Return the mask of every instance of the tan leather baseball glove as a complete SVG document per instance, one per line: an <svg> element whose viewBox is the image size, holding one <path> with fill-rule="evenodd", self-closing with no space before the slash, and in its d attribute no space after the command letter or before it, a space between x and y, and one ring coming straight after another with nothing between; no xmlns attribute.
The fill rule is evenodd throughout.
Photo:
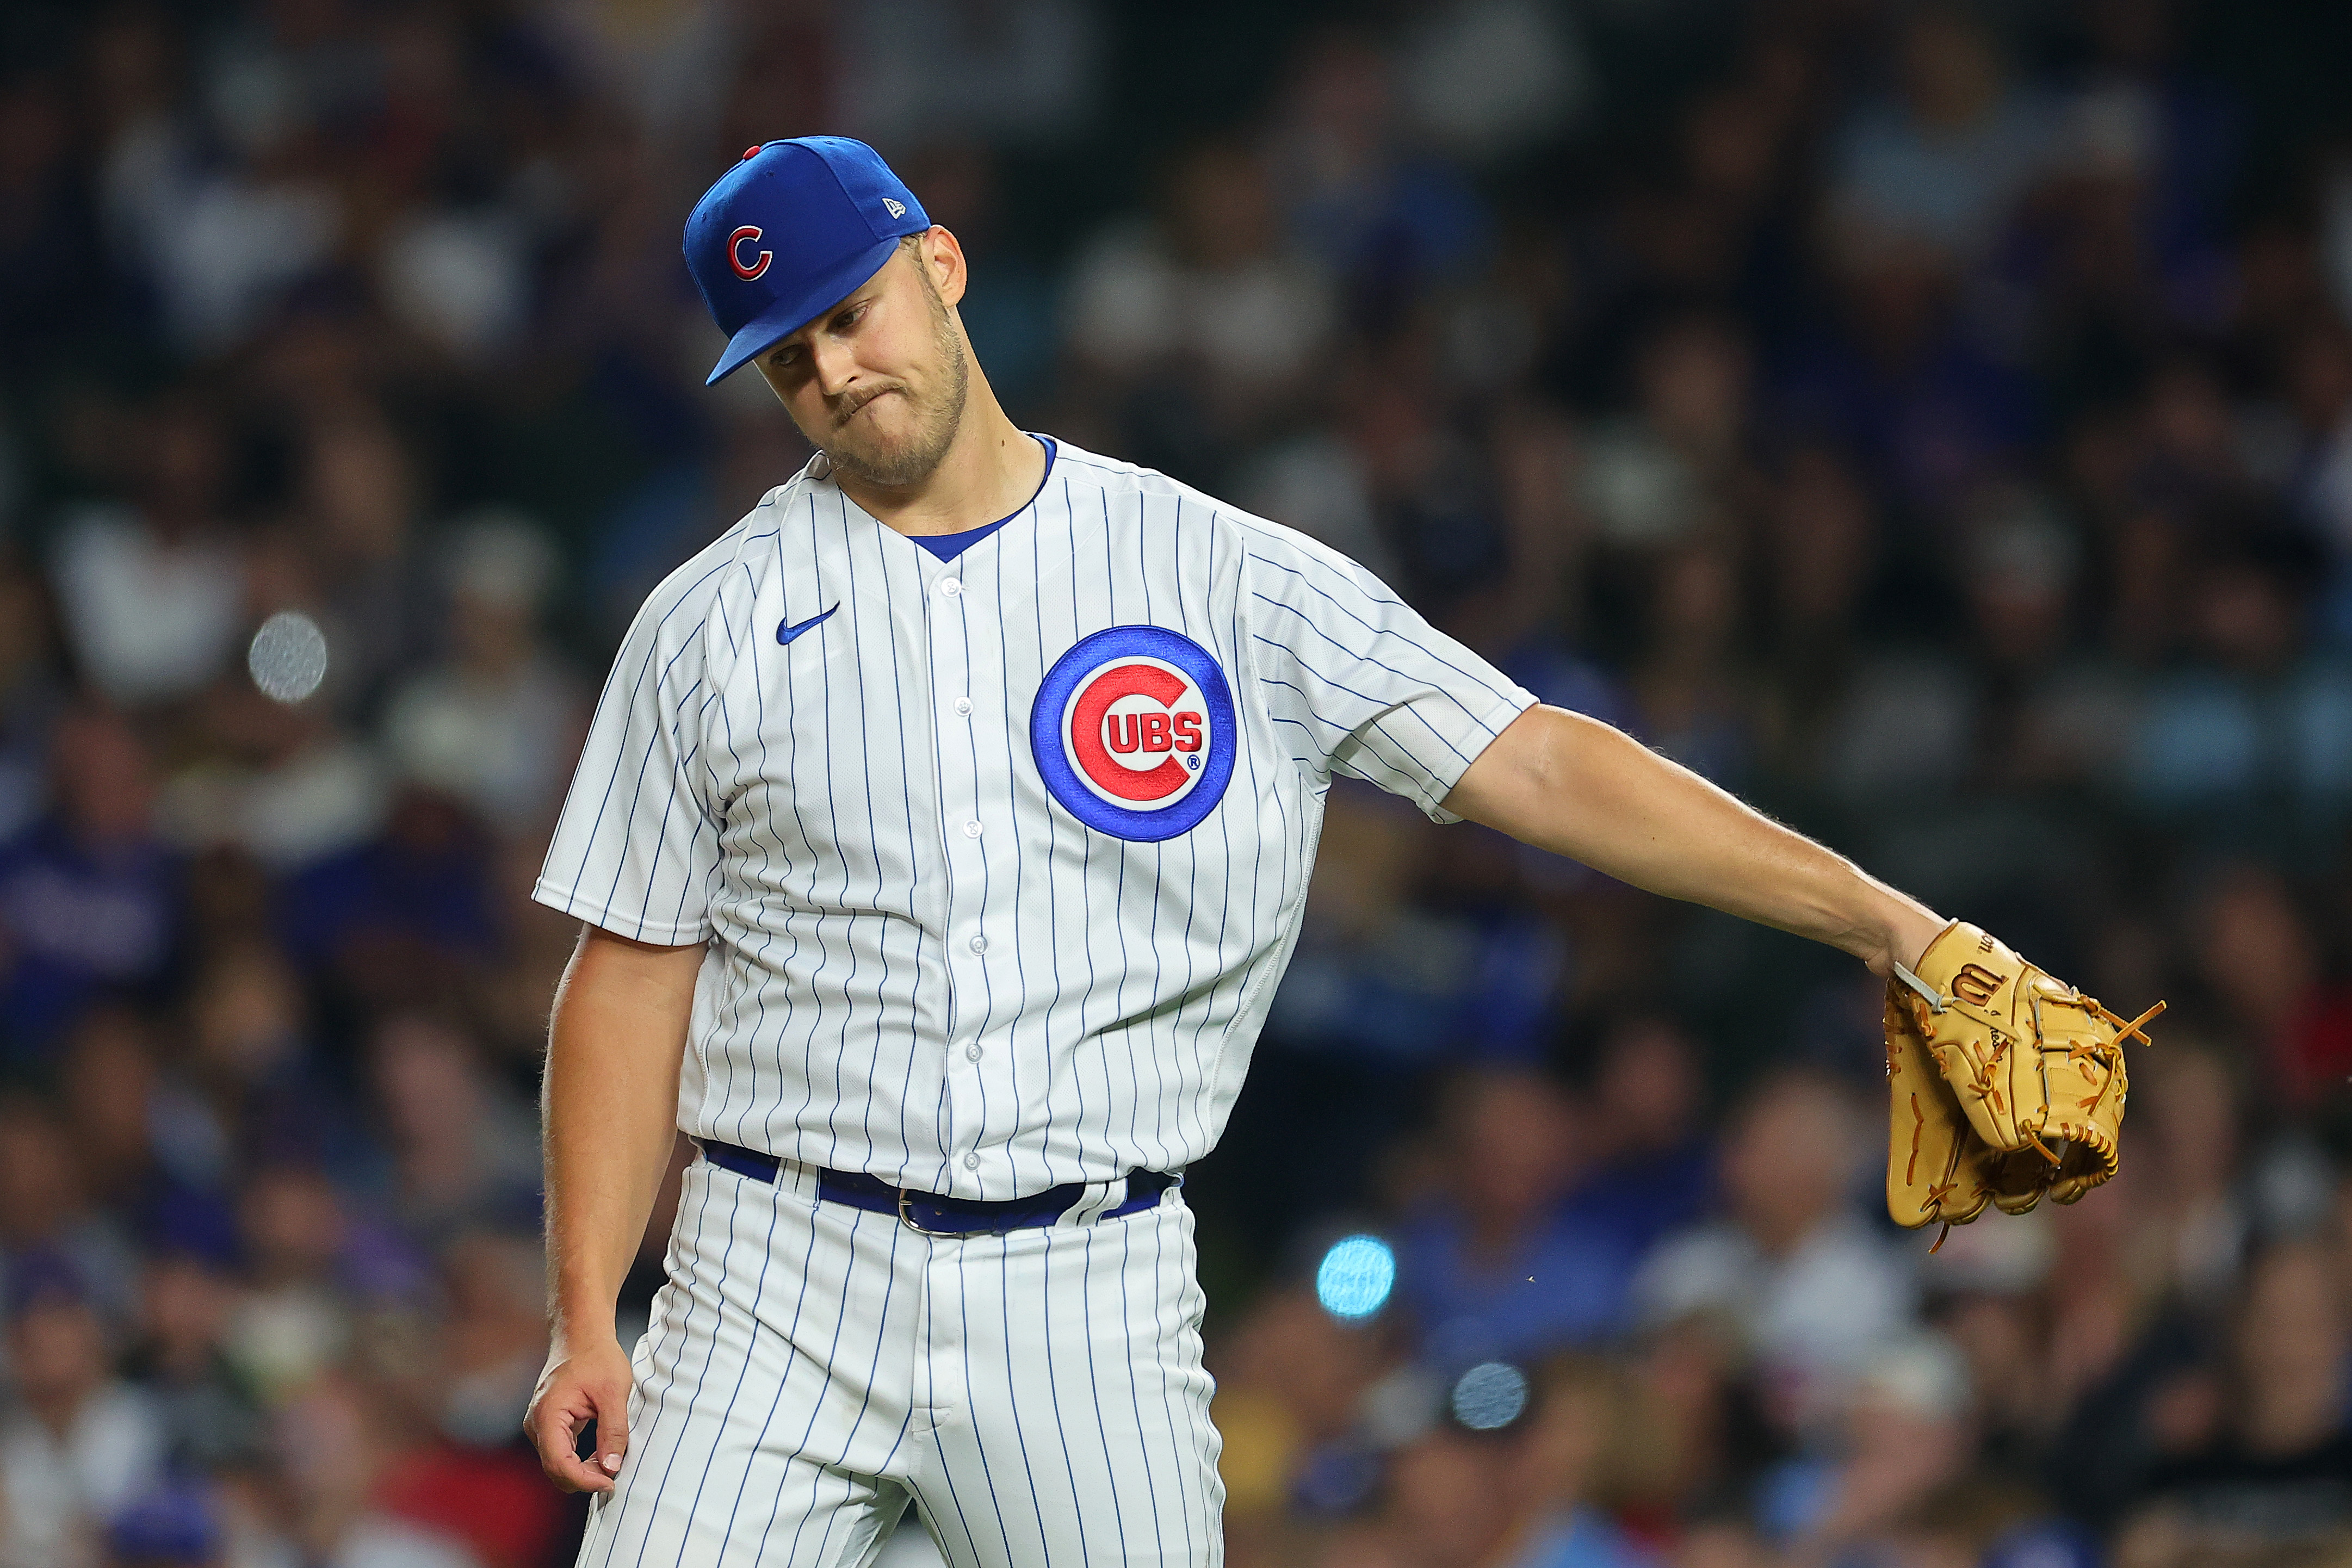
<svg viewBox="0 0 2352 1568"><path fill-rule="evenodd" d="M1955 921L1930 945L1916 973L1897 964L1887 986L1885 1021L1891 1112L1887 1197L1892 1218L1906 1227L1969 1223L1990 1204L2013 1215L2032 1209L2046 1192L2055 1202L2072 1203L2118 1169L2117 1143L2128 1085L2122 1042L2147 1039L2140 1027L2163 1010L2163 1002L2128 1021L2027 962L1977 925Z"/></svg>

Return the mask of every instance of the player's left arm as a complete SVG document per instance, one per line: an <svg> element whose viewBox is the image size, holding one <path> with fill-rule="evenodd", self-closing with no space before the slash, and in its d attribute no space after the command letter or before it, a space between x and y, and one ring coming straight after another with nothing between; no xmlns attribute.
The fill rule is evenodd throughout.
<svg viewBox="0 0 2352 1568"><path fill-rule="evenodd" d="M1449 810L1654 893L1706 905L1842 948L1885 977L1895 961L1914 965L1947 922L1925 905L1863 872L1851 862L1762 815L1721 789L1604 723L1556 707L1538 706L1526 710L1475 758L1444 801Z"/></svg>

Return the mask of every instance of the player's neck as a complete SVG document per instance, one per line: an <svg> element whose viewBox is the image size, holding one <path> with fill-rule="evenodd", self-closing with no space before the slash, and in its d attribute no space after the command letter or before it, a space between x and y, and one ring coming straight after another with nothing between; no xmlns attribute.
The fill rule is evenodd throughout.
<svg viewBox="0 0 2352 1568"><path fill-rule="evenodd" d="M964 413L955 437L938 466L921 481L904 487L876 486L835 469L833 479L854 503L887 526L908 537L949 534L982 527L1016 513L1032 499L1043 479L1046 460L1043 445L1010 421L975 365L971 369Z"/></svg>

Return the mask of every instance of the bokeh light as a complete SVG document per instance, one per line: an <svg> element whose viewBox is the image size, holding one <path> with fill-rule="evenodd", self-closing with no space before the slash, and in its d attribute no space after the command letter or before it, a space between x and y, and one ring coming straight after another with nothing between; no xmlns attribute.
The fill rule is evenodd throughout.
<svg viewBox="0 0 2352 1568"><path fill-rule="evenodd" d="M1507 1363L1486 1362L1472 1366L1456 1380L1450 1396L1450 1406L1456 1420L1472 1430L1495 1430L1509 1425L1524 1413L1528 1402L1529 1385L1523 1371Z"/></svg>
<svg viewBox="0 0 2352 1568"><path fill-rule="evenodd" d="M306 699L320 687L329 665L329 648L324 633L314 620L299 612L285 611L271 615L257 630L248 648L247 668L257 688L276 701L290 704Z"/></svg>
<svg viewBox="0 0 2352 1568"><path fill-rule="evenodd" d="M1318 1270L1316 1282L1318 1300L1325 1310L1344 1320L1361 1320L1378 1312L1390 1298L1395 1281L1396 1263L1393 1250L1386 1241L1367 1233L1344 1237L1327 1251Z"/></svg>

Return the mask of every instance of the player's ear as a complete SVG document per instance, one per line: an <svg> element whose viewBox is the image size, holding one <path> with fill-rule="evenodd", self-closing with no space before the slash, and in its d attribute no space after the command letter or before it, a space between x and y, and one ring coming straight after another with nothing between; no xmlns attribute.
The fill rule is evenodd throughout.
<svg viewBox="0 0 2352 1568"><path fill-rule="evenodd" d="M960 245L950 231L936 224L918 240L917 261L925 267L943 302L951 308L959 304L968 284L968 267Z"/></svg>

